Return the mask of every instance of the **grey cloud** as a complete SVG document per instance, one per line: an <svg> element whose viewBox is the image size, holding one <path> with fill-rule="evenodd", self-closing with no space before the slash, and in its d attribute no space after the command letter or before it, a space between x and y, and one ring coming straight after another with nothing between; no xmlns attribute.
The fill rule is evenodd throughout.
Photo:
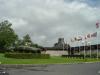
<svg viewBox="0 0 100 75"><path fill-rule="evenodd" d="M96 30L95 28L95 24L96 20L98 20L100 16L99 15L100 12L98 7L96 8L90 6L85 3L83 3L76 1L70 3L70 2L62 0L27 0L29 1L21 0L8 0L10 1L4 0L0 0L0 13L1 11L0 17L4 19L8 19L9 21L13 23L13 27L20 37L21 37L28 33L31 37L33 41L34 42L39 43L37 44L48 46L52 46L53 43L56 42L58 37L65 37L65 41L70 40L71 37L77 36L77 32L83 36L88 33L86 32L91 32ZM47 43L45 42L49 40L51 42ZM88 29L89 28L91 29Z"/></svg>

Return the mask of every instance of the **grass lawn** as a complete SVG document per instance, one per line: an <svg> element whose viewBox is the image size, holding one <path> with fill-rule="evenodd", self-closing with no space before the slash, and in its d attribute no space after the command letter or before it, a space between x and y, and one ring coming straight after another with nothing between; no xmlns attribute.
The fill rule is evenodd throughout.
<svg viewBox="0 0 100 75"><path fill-rule="evenodd" d="M96 62L100 61L100 59L96 60L98 59L84 59L72 58L68 58L56 57L52 57L49 59L18 59L6 58L5 59L4 54L0 54L0 60L1 64L53 64L62 63L60 64L64 63L62 64L71 63L75 63L88 62Z"/></svg>

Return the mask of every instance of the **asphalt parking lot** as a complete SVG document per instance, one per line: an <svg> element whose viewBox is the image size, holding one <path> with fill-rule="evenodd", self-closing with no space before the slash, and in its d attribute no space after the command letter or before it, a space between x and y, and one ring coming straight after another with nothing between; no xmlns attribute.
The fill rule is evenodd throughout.
<svg viewBox="0 0 100 75"><path fill-rule="evenodd" d="M66 65L68 64L64 65L66 64L58 65L46 65L40 66L28 67L24 67L20 68L22 67L18 68L7 68L7 73L8 71L9 75L100 75L100 63L89 63L91 64L88 63L86 64L72 64Z"/></svg>

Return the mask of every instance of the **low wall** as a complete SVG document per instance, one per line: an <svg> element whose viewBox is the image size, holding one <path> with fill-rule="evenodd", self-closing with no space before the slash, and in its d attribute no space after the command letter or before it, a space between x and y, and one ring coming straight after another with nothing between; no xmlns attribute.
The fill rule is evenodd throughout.
<svg viewBox="0 0 100 75"><path fill-rule="evenodd" d="M44 53L46 54L50 54L50 56L56 56L67 55L69 53L66 51L62 51L56 50L58 51L52 50L48 50Z"/></svg>

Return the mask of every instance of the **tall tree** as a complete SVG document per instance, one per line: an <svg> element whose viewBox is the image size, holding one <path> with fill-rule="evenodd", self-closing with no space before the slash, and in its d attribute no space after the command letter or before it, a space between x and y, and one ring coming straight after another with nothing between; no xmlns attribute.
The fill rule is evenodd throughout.
<svg viewBox="0 0 100 75"><path fill-rule="evenodd" d="M11 29L12 24L7 20L6 20L0 23L0 48L6 48L12 46L14 43L18 38L18 37L12 28Z"/></svg>

